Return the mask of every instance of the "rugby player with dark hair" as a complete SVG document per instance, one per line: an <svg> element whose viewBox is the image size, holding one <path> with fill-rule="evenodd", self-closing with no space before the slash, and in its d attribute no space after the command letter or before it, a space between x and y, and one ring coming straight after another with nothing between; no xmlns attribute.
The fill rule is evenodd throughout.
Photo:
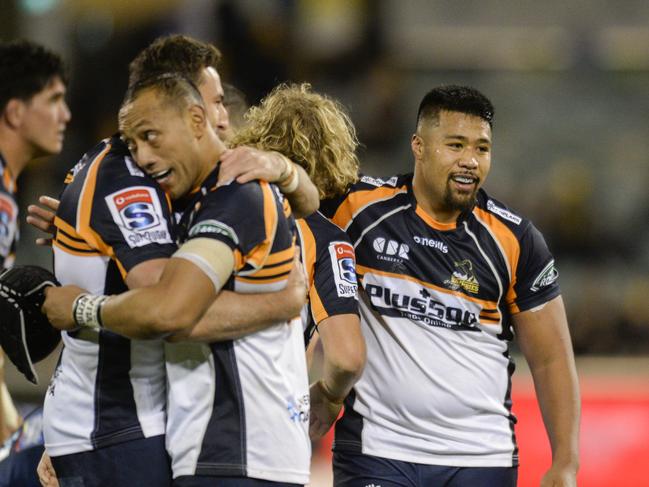
<svg viewBox="0 0 649 487"><path fill-rule="evenodd" d="M65 98L67 80L64 64L60 56L40 45L26 40L0 43L0 270L10 268L14 262L18 233L18 207L16 202L17 180L21 172L35 158L57 154L61 151L66 127L71 117ZM0 465L0 485L39 485L35 469L42 450L41 435L22 434L16 431L19 427L40 430L40 408L24 420L29 424L21 424L23 420L18 414L4 382L3 355L0 350L0 443L12 437L11 445L7 447L8 456Z"/></svg>
<svg viewBox="0 0 649 487"><path fill-rule="evenodd" d="M579 395L573 352L553 258L540 232L531 223L481 189L491 166L493 106L485 96L471 87L445 86L433 89L422 99L411 144L415 173L384 179L364 177L341 197L322 202L320 210L346 231L355 247L360 285L361 322L368 349L366 369L346 400L344 417L336 424L334 451L334 485L350 487L372 485L516 486L518 458L511 399L511 377L515 367L508 350L515 336L531 370L552 450L552 465L542 480L541 486L574 486L578 467Z"/></svg>
<svg viewBox="0 0 649 487"><path fill-rule="evenodd" d="M139 167L148 174L169 174L158 180L167 193L185 207L178 226L180 247L167 262L157 284L113 296L80 293L79 287L49 288L44 309L54 325L63 329L96 332L110 330L134 338L152 338L184 331L196 325L223 287L242 293L268 292L284 288L295 254L290 210L276 188L263 181L217 185L221 155L227 150L207 119L204 101L193 83L180 75L168 73L131 85L120 113L120 128ZM280 320L270 327L239 339L209 344L193 343L177 344L167 357L169 380L167 444L174 466L174 486L295 486L309 482L310 444L308 434L309 393L300 320Z"/></svg>
<svg viewBox="0 0 649 487"><path fill-rule="evenodd" d="M148 485L168 485L171 479L167 454L164 448L166 379L164 359L170 346L160 341L132 341L103 330L99 332L63 333L66 345L46 398L45 440L57 474L64 479L83 478L87 485L100 485L110 478L120 485ZM148 175L136 166L125 142L117 135L103 141L84 156L68 175L55 221L56 233L53 243L56 275L62 283L81 285L92 291L113 293L156 283L167 259L175 251L174 226L167 197L159 185L183 176L171 168ZM215 65L221 56L214 47L184 36L170 36L157 40L131 63L131 82L136 83L179 70L204 98L203 109L209 126L219 134L228 127L227 112L223 107L223 91ZM240 317L247 324L256 317L267 326L278 320L297 315L304 299L300 279L278 292L245 296L224 292L218 298L230 324ZM233 161L253 159L281 168L279 185L310 212L317 203L317 194L306 177L302 178L289 160L279 154L243 148L222 155ZM31 221L44 230L48 230L50 211L33 209ZM138 462L130 462L131 470L117 471L105 458L137 458ZM39 472L46 481L52 474L46 458ZM133 448L142 450L147 455L133 455ZM148 466L160 465L153 475ZM75 405L75 415L70 414L70 405ZM154 142L155 132L147 135ZM74 416L74 428L68 422Z"/></svg>

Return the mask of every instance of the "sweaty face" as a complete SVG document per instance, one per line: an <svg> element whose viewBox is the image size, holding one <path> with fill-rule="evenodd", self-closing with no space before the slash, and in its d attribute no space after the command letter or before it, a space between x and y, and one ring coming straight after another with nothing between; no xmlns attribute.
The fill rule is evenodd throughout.
<svg viewBox="0 0 649 487"><path fill-rule="evenodd" d="M66 126L72 117L64 98L66 89L60 78L55 77L45 88L24 103L25 109L20 129L22 137L33 147L34 157L59 153L62 149Z"/></svg>
<svg viewBox="0 0 649 487"><path fill-rule="evenodd" d="M431 211L434 217L441 221L454 221L461 212L471 208L475 201L477 192L482 185L490 169L491 157L491 128L488 122L479 117L457 112L440 111L438 123L433 120L424 120L420 122L417 132L413 137L411 145L415 159L415 192L418 202Z"/></svg>
<svg viewBox="0 0 649 487"><path fill-rule="evenodd" d="M189 111L169 102L154 89L149 89L139 93L132 102L124 106L120 112L120 130L138 166L154 179L174 200L186 194L201 181L201 167L199 163L197 140L192 129L191 115Z"/></svg>
<svg viewBox="0 0 649 487"><path fill-rule="evenodd" d="M203 68L200 81L198 88L205 104L206 112L209 123L223 141L228 140L229 135L229 116L224 104L224 93L218 72L212 67Z"/></svg>

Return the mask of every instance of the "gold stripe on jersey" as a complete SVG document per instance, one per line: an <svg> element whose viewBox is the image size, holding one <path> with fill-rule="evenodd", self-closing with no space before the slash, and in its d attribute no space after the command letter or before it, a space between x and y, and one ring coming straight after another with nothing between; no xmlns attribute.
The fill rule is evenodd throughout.
<svg viewBox="0 0 649 487"><path fill-rule="evenodd" d="M11 193L15 193L17 191L17 187L15 182L12 178L10 173L8 167L4 167L4 170L2 174L3 182L4 187Z"/></svg>
<svg viewBox="0 0 649 487"><path fill-rule="evenodd" d="M243 262L258 268L262 267L265 263L271 250L277 227L278 219L277 209L275 204L275 200L270 185L266 182L260 181L259 184L261 188L263 197L264 211L265 238L263 242L255 247L250 253L245 256ZM235 262L239 263L240 255L235 254Z"/></svg>
<svg viewBox="0 0 649 487"><path fill-rule="evenodd" d="M371 274L378 275L386 277L410 281L444 294L452 295L477 304L481 306L483 309L492 310L497 309L497 302L484 300L463 293L458 291L454 291L416 278L412 276L401 274L392 273L364 266L357 263L356 268L358 275ZM499 311L497 316L500 316ZM500 317L497 321L500 322Z"/></svg>
<svg viewBox="0 0 649 487"><path fill-rule="evenodd" d="M443 231L447 231L456 229L456 222L446 223L439 222L427 213L426 213L424 209L417 205L415 211L418 216L428 225L433 228L437 230Z"/></svg>
<svg viewBox="0 0 649 487"><path fill-rule="evenodd" d="M510 278L510 283L505 296L505 301L510 310L513 314L518 313L519 309L516 303L517 296L515 290L518 263L520 255L520 243L512 231L492 214L486 210L476 207L473 212L478 221L484 225L490 232L502 252Z"/></svg>
<svg viewBox="0 0 649 487"><path fill-rule="evenodd" d="M302 262L308 278L309 288L313 287L314 279L314 267L316 259L316 242L313 233L304 219L297 219L297 223L302 243Z"/></svg>
<svg viewBox="0 0 649 487"><path fill-rule="evenodd" d="M291 271L292 265L292 257L291 259L282 264L272 265L269 266L267 265L263 267L253 274L249 275L245 277L264 278L274 277L282 275L285 276Z"/></svg>
<svg viewBox="0 0 649 487"><path fill-rule="evenodd" d="M316 240L311 229L304 219L298 219L297 222L302 244L302 249L303 265L307 274L309 289L309 303L315 323L318 324L323 320L329 316L318 293L315 283L314 269L316 258Z"/></svg>
<svg viewBox="0 0 649 487"><path fill-rule="evenodd" d="M290 205L287 199L284 199L282 204L283 206L284 217L285 216L287 219L290 215L291 217L292 211Z"/></svg>
<svg viewBox="0 0 649 487"><path fill-rule="evenodd" d="M266 260L264 267L255 271L254 273L241 276L235 276L235 281L251 284L268 284L286 280L288 275L291 271L293 264L293 257L295 250L295 244L290 247L272 254Z"/></svg>
<svg viewBox="0 0 649 487"><path fill-rule="evenodd" d="M57 216L54 220L54 224L57 230L53 241L53 245L65 252L75 255L84 256L94 256L101 255L98 251L90 246L76 231L73 227L59 217Z"/></svg>
<svg viewBox="0 0 649 487"><path fill-rule="evenodd" d="M265 267L284 263L290 260L292 261L295 251L294 247L291 246L283 250L273 253L269 255L265 262Z"/></svg>
<svg viewBox="0 0 649 487"><path fill-rule="evenodd" d="M104 149L97 155L90 165L81 192L78 204L77 213L77 234L91 246L97 250L103 255L110 257L117 265L123 279L125 279L127 274L126 270L115 254L114 249L103 241L103 239L91 228L90 223L94 196L96 187L97 177L100 165L105 156L112 149L112 144L108 143Z"/></svg>
<svg viewBox="0 0 649 487"><path fill-rule="evenodd" d="M380 187L349 193L344 201L337 210L331 220L341 228L345 230L357 212L363 209L370 204L382 200L407 191L407 187L405 185L397 188L385 187Z"/></svg>
<svg viewBox="0 0 649 487"><path fill-rule="evenodd" d="M54 241L62 250L71 250L81 254L93 254L97 255L100 253L88 245L84 240L76 239L67 234L59 228L57 231Z"/></svg>

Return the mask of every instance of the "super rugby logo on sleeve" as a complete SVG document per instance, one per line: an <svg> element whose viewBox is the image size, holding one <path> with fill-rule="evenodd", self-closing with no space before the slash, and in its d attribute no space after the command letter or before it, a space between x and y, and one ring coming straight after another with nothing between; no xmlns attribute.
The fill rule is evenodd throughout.
<svg viewBox="0 0 649 487"><path fill-rule="evenodd" d="M131 187L114 193L105 197L112 216L128 244L131 248L144 246L152 243L163 244L172 243L166 220L157 194L153 188L143 186L141 187Z"/></svg>
<svg viewBox="0 0 649 487"><path fill-rule="evenodd" d="M0 192L0 256L5 257L10 253L13 241L16 237L17 227L17 207L13 199L8 195Z"/></svg>
<svg viewBox="0 0 649 487"><path fill-rule="evenodd" d="M331 259L333 274L337 292L339 297L353 298L357 298L357 281L355 269L355 256L353 246L346 242L331 242L329 246L329 251Z"/></svg>

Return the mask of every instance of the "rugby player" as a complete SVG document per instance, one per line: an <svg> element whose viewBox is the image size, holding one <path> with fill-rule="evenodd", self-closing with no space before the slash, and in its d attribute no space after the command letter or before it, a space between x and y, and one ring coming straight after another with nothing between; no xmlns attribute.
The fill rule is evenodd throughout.
<svg viewBox="0 0 649 487"><path fill-rule="evenodd" d="M321 203L321 211L346 231L355 247L360 285L361 322L368 349L366 369L346 400L344 417L336 424L334 451L334 483L338 486L395 485L516 486L518 457L511 400L511 378L515 365L509 353L510 343L515 337L530 367L552 450L552 466L541 481L543 486L574 486L578 465L579 395L572 347L554 262L542 236L533 224L481 189L491 166L493 105L474 88L451 86L432 89L423 99L418 112L416 130L411 142L415 173L384 179L364 177L343 196Z"/></svg>
<svg viewBox="0 0 649 487"><path fill-rule="evenodd" d="M64 65L60 56L31 41L0 42L0 270L10 268L14 261L18 235L18 206L16 200L16 182L23 169L36 158L61 152L66 127L72 116L65 101L66 85L66 75ZM8 455L0 465L0 485L38 485L35 468L43 448L41 439L38 435L25 435L24 441L10 441L5 450ZM4 358L0 350L0 442L5 442L21 425L22 421L14 405L4 382ZM30 424L23 427L35 429L40 420L40 411L35 411L27 420Z"/></svg>
<svg viewBox="0 0 649 487"><path fill-rule="evenodd" d="M177 74L168 73L141 81L130 87L120 114L120 128L139 167L154 177L174 200L184 199L184 210L179 226L180 248L167 263L158 284L114 296L80 294L77 287L65 287L50 291L44 309L55 325L64 329L100 330L107 329L134 338L151 338L193 328L224 285L242 294L281 289L292 266L294 249L289 210L276 188L264 182L218 184L219 160L226 149L207 119L203 98L192 82ZM213 485L217 476L219 485L296 485L308 482L310 453L308 433L308 386L300 321L285 321L241 339L211 344L178 344L168 359L169 390L167 444L174 463L174 486Z"/></svg>
<svg viewBox="0 0 649 487"><path fill-rule="evenodd" d="M87 485L98 485L110 478L121 485L141 485L145 478L148 485L167 485L171 478L164 448L165 368L162 342L132 342L109 332L63 334L69 344L57 369L46 401L46 438L58 475L65 478L82 477ZM55 224L57 229L54 245L57 277L63 282L80 284L100 292L116 292L156 282L167 258L176 248L171 237L173 226L166 197L160 188L133 163L127 146L116 136L102 142L85 156L69 175ZM205 113L210 125L219 132L228 128L227 114L222 105L222 90L215 66L220 56L214 47L183 36L160 38L141 53L131 65L131 81L156 75L170 69L186 73L198 87L205 100ZM295 305L301 306L300 292L290 286L269 300L264 293L253 297L223 293L219 298L223 307L239 310L249 324L251 313L257 313L269 325L278 310L280 319L296 314ZM137 454L138 462L130 462L131 468L119 474L104 458L133 457L132 448L139 448L147 454ZM75 397L79 408L74 429L65 424L67 415L59 410L70 406L70 397ZM283 156L252 150L238 152L246 157L278 158L282 168L290 164ZM49 213L43 210L32 215L47 230ZM45 480L52 477L46 460L39 472ZM294 194L300 194L304 181L292 182ZM148 469L151 464L158 464L157 479ZM121 363L121 367L107 366L116 360ZM238 155L234 150L228 153L235 161ZM278 307L278 300L285 300L285 306Z"/></svg>
<svg viewBox="0 0 649 487"><path fill-rule="evenodd" d="M365 362L365 344L360 330L353 248L346 234L319 213L319 211L297 221L301 256L307 275L309 286L309 302L302 314L305 342L313 350L316 340L311 340L316 330L323 346L324 356L322 377L313 383L310 389L311 410L310 423L311 440L315 440L327 432L337 417L345 398L360 375ZM247 145L260 149L280 152L302 166L310 178L317 185L320 198L330 198L343 194L346 188L358 178L358 161L355 151L357 144L354 127L340 104L325 96L312 92L309 84L277 86L258 106L250 108L246 116L246 122L232 140L232 146ZM185 339L206 341L223 339L223 326L216 328L212 325L218 323L208 312Z"/></svg>

